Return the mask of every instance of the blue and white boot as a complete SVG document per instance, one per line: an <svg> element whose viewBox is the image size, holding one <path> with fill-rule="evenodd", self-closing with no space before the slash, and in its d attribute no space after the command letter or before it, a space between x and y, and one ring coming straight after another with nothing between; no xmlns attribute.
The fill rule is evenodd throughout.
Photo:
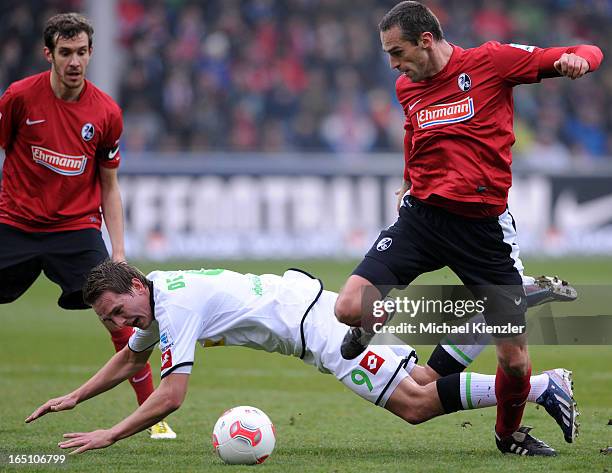
<svg viewBox="0 0 612 473"><path fill-rule="evenodd" d="M579 423L576 421L579 414L573 395L572 371L560 368L559 369L549 370L544 372L549 376L549 383L547 389L537 398L536 403L544 407L549 414L553 417L562 430L566 442L572 443L578 434Z"/></svg>

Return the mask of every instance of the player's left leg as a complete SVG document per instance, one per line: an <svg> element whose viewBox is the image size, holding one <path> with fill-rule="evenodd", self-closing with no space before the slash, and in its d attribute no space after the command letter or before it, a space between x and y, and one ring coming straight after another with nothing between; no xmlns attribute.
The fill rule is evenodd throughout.
<svg viewBox="0 0 612 473"><path fill-rule="evenodd" d="M525 313L527 309L526 296L522 284L522 263L518 257L519 249L514 221L507 209L501 216L475 221L456 221L452 223L455 237L449 248L448 258L450 267L479 300L486 301L484 315L487 325L500 330L496 343L496 350L498 361L495 388L497 400L497 418L495 427L497 444L501 451L505 451L505 445L516 441L516 437L525 437L524 432L519 431L526 400L530 390L531 365L527 348Z"/></svg>
<svg viewBox="0 0 612 473"><path fill-rule="evenodd" d="M478 333L468 332L449 335L440 341L431 354L427 362L429 377L425 379L429 382L449 374L461 372L474 361L484 349L494 339L490 333ZM522 275L523 287L526 293L527 307L532 307L553 302L570 302L576 300L578 291L567 282L557 277L550 277L546 276L534 277ZM466 323L472 325L485 322L484 317L481 313L469 319Z"/></svg>

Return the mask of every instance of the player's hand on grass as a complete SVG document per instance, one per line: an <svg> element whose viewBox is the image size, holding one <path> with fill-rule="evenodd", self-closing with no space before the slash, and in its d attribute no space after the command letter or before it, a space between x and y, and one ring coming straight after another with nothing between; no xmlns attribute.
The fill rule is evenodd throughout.
<svg viewBox="0 0 612 473"><path fill-rule="evenodd" d="M565 53L553 64L558 73L573 80L584 76L589 70L589 64L586 59L573 53Z"/></svg>
<svg viewBox="0 0 612 473"><path fill-rule="evenodd" d="M24 420L27 424L50 412L56 412L60 411L73 409L77 403L77 399L70 394L59 397L51 399L49 400L37 409L28 417Z"/></svg>
<svg viewBox="0 0 612 473"><path fill-rule="evenodd" d="M68 440L58 443L58 447L65 449L77 447L77 448L71 451L70 454L79 454L89 450L104 448L113 444L115 440L109 430L98 430L90 432L67 433L62 436Z"/></svg>

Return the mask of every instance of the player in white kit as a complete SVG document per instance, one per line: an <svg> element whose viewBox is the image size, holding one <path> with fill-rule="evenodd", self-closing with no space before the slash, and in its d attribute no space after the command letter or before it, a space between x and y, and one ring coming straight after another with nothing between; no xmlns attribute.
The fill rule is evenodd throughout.
<svg viewBox="0 0 612 473"><path fill-rule="evenodd" d="M332 374L355 393L414 424L454 411L495 405L494 376L459 372L429 383L426 369L418 365L415 351L408 345L367 347L363 355L347 361L340 354L340 347L347 328L332 315L337 293L324 290L321 281L299 270L288 270L283 276L243 274L221 269L178 271L155 271L145 276L129 264L107 261L93 269L84 288L84 297L103 321L110 320L120 326L131 326L137 329L125 349L118 353L93 377L71 393L48 401L32 413L25 421L30 422L47 413L70 409L79 403L114 387L145 363L158 343L161 353L161 383L151 397L131 415L110 429L65 435L68 439L59 445L63 448L76 447L76 453L107 446L146 428L180 407L186 394L189 375L193 366L196 343L203 346L238 345L299 357L323 372ZM559 424L574 423L575 406L567 373L560 369L532 377L529 401L543 405ZM555 393L560 395L566 408L562 409Z"/></svg>

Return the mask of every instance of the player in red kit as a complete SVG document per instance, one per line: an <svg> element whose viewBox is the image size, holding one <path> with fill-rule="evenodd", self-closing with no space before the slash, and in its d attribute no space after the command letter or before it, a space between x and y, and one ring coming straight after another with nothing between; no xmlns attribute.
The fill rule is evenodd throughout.
<svg viewBox="0 0 612 473"><path fill-rule="evenodd" d="M9 303L20 297L43 272L63 290L57 303L64 309L86 309L82 294L82 287L90 270L109 256L100 231L103 216L111 240L113 261L124 261L123 214L117 175L120 160L119 141L123 126L120 108L111 98L84 78L92 51L93 28L87 19L75 13L55 15L47 21L44 31L44 53L52 69L11 84L0 99L0 145L5 151L0 200L0 303ZM151 370L148 364L129 380L141 405L153 391ZM134 329L106 324L117 352L125 346ZM165 422L155 427L152 438L172 438L176 436Z"/></svg>
<svg viewBox="0 0 612 473"><path fill-rule="evenodd" d="M338 298L335 309L337 319L351 326L341 349L345 358L357 357L372 335L372 308L374 301L385 296L390 288L409 284L420 274L449 266L479 299L488 298L484 314L487 324L493 328L510 326L521 335L503 335L501 329L495 339L498 362L495 390L498 402L495 430L496 444L502 452L523 455L556 455L553 449L529 434L529 429L520 425L530 382L531 368L525 334L526 295L522 285L522 269L514 221L507 208L508 191L511 185L511 147L514 142L512 90L518 84L539 82L542 78L563 76L576 79L599 68L603 55L598 47L585 45L548 48L490 42L468 51L446 41L438 20L429 9L415 1L404 1L385 14L379 26L383 50L390 56L390 66L401 73L396 84L397 95L405 113L405 162L404 183L400 192L399 220L383 232L347 281ZM460 406L460 399L453 394L460 375L456 373L437 381L437 389L445 411L452 412ZM575 406L567 405L571 417L565 436L570 443L575 436Z"/></svg>

